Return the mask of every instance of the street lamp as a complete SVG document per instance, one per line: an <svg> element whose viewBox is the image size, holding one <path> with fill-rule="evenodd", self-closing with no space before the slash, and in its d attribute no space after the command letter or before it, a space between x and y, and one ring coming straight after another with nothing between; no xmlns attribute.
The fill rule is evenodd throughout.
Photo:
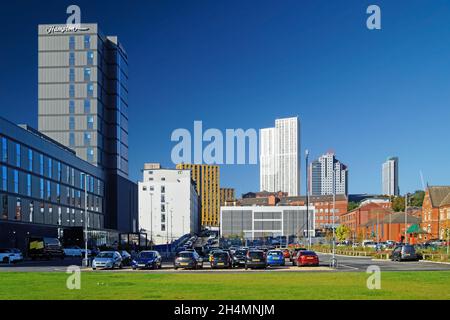
<svg viewBox="0 0 450 320"><path fill-rule="evenodd" d="M152 220L153 216L153 194L151 191L150 193L151 207L150 224L150 234L151 232L150 238L151 246L151 250L153 250L153 224Z"/></svg>
<svg viewBox="0 0 450 320"><path fill-rule="evenodd" d="M309 154L309 150L307 149L305 150L306 168L306 214L307 222L306 220L308 239L308 249L312 248L311 247L310 227L309 226L309 181L308 166Z"/></svg>
<svg viewBox="0 0 450 320"><path fill-rule="evenodd" d="M89 265L88 260L88 211L88 188L87 190L88 179L89 175L84 173L81 174L84 175L85 199L85 216L84 220L85 230L85 252L84 265L87 267Z"/></svg>
<svg viewBox="0 0 450 320"><path fill-rule="evenodd" d="M332 257L331 266L332 268L336 268L337 266L337 261L335 255L335 212L336 192L336 186L335 188L336 180L335 174L336 172L335 167L333 167L333 210L332 229L333 233L332 242Z"/></svg>
<svg viewBox="0 0 450 320"><path fill-rule="evenodd" d="M405 199L405 217L404 215L405 221L404 220L405 224L404 239L404 243L407 244L407 212L408 202L408 198L409 194L407 193L406 192Z"/></svg>

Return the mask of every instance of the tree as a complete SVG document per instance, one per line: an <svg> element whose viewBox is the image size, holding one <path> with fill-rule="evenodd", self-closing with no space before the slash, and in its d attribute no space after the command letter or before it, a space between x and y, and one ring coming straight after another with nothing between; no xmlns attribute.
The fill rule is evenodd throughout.
<svg viewBox="0 0 450 320"><path fill-rule="evenodd" d="M405 210L405 198L400 196L394 196L391 198L392 208L395 212L401 212Z"/></svg>
<svg viewBox="0 0 450 320"><path fill-rule="evenodd" d="M348 201L348 211L351 211L359 207L359 203L350 201L349 203Z"/></svg>
<svg viewBox="0 0 450 320"><path fill-rule="evenodd" d="M339 241L343 241L348 239L351 233L351 231L349 227L345 225L340 225L340 226L336 228L335 232L336 236Z"/></svg>
<svg viewBox="0 0 450 320"><path fill-rule="evenodd" d="M411 197L410 200L410 205L416 207L422 207L424 198L425 196L425 192L420 190L416 191L415 192Z"/></svg>

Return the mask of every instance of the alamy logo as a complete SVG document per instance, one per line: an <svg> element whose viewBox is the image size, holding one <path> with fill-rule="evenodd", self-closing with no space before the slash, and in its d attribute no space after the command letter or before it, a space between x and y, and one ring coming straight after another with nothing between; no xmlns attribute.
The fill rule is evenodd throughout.
<svg viewBox="0 0 450 320"><path fill-rule="evenodd" d="M69 276L66 281L66 285L67 289L72 290L80 290L81 288L81 270L79 266L73 265L68 267L67 266L66 273L70 275Z"/></svg>
<svg viewBox="0 0 450 320"><path fill-rule="evenodd" d="M375 5L371 5L367 8L366 13L368 14L372 14L367 18L366 25L369 30L375 30L373 29L380 30L381 28L381 10L379 6Z"/></svg>
<svg viewBox="0 0 450 320"><path fill-rule="evenodd" d="M189 130L180 128L173 131L171 137L171 142L179 142L172 148L171 159L174 164L182 163L207 164L257 164L258 135L256 130L252 128L246 130L242 129L226 129L224 134L218 129L214 128L210 128L203 132L203 125L202 121L194 121L194 137ZM208 144L203 148L205 142Z"/></svg>
<svg viewBox="0 0 450 320"><path fill-rule="evenodd" d="M381 289L381 272L380 267L375 265L372 265L367 268L366 272L367 274L371 274L368 278L366 283L368 290L372 290L376 289L377 290Z"/></svg>

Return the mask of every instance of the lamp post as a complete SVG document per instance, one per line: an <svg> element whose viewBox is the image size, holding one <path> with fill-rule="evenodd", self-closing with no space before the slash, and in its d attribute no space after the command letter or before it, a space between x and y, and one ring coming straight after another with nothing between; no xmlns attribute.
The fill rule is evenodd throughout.
<svg viewBox="0 0 450 320"><path fill-rule="evenodd" d="M332 259L331 266L332 268L336 268L337 266L337 261L335 255L335 207L336 197L336 193L335 182L336 184L335 171L336 173L334 166L333 168L333 214L332 229L333 233L332 242Z"/></svg>
<svg viewBox="0 0 450 320"><path fill-rule="evenodd" d="M404 244L407 244L407 215L408 199L408 193L406 193L405 198L405 217L404 215L405 220L404 223L405 223L404 240Z"/></svg>
<svg viewBox="0 0 450 320"><path fill-rule="evenodd" d="M309 182L308 165L309 155L309 151L307 148L305 151L306 171L306 217L307 218L306 220L308 240L308 249L312 248L311 247L310 227L309 226Z"/></svg>
<svg viewBox="0 0 450 320"><path fill-rule="evenodd" d="M168 220L167 211L168 213L169 202L166 202L166 206L168 206L164 209L166 209L165 214L165 222L166 232L166 236L167 242L166 240L167 245L166 250L166 256L169 257L169 233Z"/></svg>
<svg viewBox="0 0 450 320"><path fill-rule="evenodd" d="M151 250L153 250L153 224L152 220L153 216L153 193L150 192L151 207L150 224L150 231L151 235L150 236Z"/></svg>
<svg viewBox="0 0 450 320"><path fill-rule="evenodd" d="M84 265L87 267L89 265L88 260L88 211L88 189L87 187L89 174L84 174L85 199L85 216L84 220L85 230L85 252Z"/></svg>

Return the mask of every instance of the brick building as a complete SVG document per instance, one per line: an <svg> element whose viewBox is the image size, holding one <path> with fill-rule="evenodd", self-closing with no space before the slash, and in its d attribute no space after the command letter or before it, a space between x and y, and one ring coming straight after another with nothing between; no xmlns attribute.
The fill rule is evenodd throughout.
<svg viewBox="0 0 450 320"><path fill-rule="evenodd" d="M445 238L445 229L450 227L450 186L429 186L425 192L425 195L422 208L422 222L421 227L429 234L424 236L424 240L437 239L441 239Z"/></svg>

